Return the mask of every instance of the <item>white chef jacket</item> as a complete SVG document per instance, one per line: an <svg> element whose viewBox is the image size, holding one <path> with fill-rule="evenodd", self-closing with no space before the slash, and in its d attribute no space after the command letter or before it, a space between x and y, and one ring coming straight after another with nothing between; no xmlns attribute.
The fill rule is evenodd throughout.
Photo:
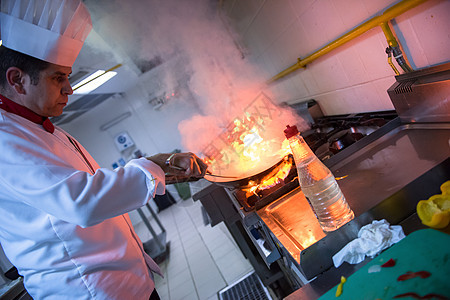
<svg viewBox="0 0 450 300"><path fill-rule="evenodd" d="M20 116L0 110L0 241L8 258L24 277L24 285L33 299L148 299L154 288L152 271L161 275L159 267L143 250L143 246L133 228L127 213L144 205L157 193L164 194L164 173L160 167L145 158L134 160L115 171L100 168L83 147L79 146L96 171L91 175L87 164L68 139L68 134L56 126L53 134L44 130L42 126Z"/></svg>

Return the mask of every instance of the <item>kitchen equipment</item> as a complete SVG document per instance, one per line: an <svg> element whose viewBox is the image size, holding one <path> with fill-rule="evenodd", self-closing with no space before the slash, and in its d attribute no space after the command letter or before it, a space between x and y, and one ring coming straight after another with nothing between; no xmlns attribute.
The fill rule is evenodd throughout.
<svg viewBox="0 0 450 300"><path fill-rule="evenodd" d="M281 294L297 289L308 281L299 264L301 252L306 253L311 246L326 236L320 227L318 221L300 190L296 172L295 163L290 166L288 174L279 184L262 190L255 190L250 193L245 190L246 183L243 190L239 184L230 184L225 180L224 184L215 183L193 195L193 199L200 201L208 214L212 226L223 221L244 254L248 258L258 275L266 286L270 286L276 290L282 289ZM396 117L395 112L390 111L317 118L313 130L302 134L310 147L317 149L318 145L325 145L329 136L344 129L348 130L353 126L367 138L368 134L380 128L376 124L368 123L358 125L360 120L368 120L376 118L385 118L387 123ZM319 272L323 272L323 266L320 260L307 276L314 276ZM301 261L311 265L318 259L314 256ZM339 150L343 153L355 145L351 145ZM324 160L329 160L338 155L330 152L330 156ZM288 200L285 205L278 206L284 199ZM288 218L284 218L280 214L288 213ZM292 207L293 202L301 207ZM339 174L338 177L345 177L345 174ZM302 221L296 224L291 221ZM289 219L288 224L283 222Z"/></svg>
<svg viewBox="0 0 450 300"><path fill-rule="evenodd" d="M231 176L226 176L213 174L207 170L205 176L212 177L227 179L228 180L233 179L237 179L237 177ZM181 171L185 171L187 170L177 166L171 166L171 168L177 170Z"/></svg>
<svg viewBox="0 0 450 300"><path fill-rule="evenodd" d="M443 64L396 76L397 81L388 89L388 93L402 122L412 123L413 122L450 122L450 105L448 99L450 92L450 63Z"/></svg>
<svg viewBox="0 0 450 300"><path fill-rule="evenodd" d="M307 278L312 280L293 293L291 299L316 299L340 281L340 275L349 276L361 267L362 263L358 265L343 265L338 269L332 267L331 257L347 243L355 237L360 228L376 219L385 219L392 225L401 225L406 235L423 227L416 213L416 206L418 202L440 192L439 188L442 183L450 179L450 121L450 107L447 100L449 94L448 89L450 82L450 63L396 76L397 80L388 91L392 101L401 116L393 120L349 147L327 159L325 163L337 176L341 174L348 177L338 182L356 216L354 220L342 228L317 241L299 255L301 274L306 273ZM280 236L282 247L287 248L295 246L290 240ZM292 263L293 269L297 269L296 263Z"/></svg>
<svg viewBox="0 0 450 300"><path fill-rule="evenodd" d="M397 81L389 90L389 94L401 117L394 111L386 111L322 117L317 117L309 130L301 133L309 146L339 180L339 185L355 215L355 219L333 232L325 234L313 214L303 213L311 210L295 178L274 192L259 199L248 198L246 193L236 188L219 187L215 184L201 195L194 195L194 200L200 200L209 214L212 207L215 212L215 222L226 221L234 238L242 249L246 248L245 256L250 258L255 269L266 285L274 281L269 279L280 275L267 273L262 266L279 267L283 275L295 291L293 299L316 299L338 283L341 275L348 276L361 267L344 265L337 269L333 267L332 256L356 236L360 228L376 219L386 219L390 224L402 226L406 234L423 227L415 212L416 203L439 192L439 186L450 178L450 121L450 106L448 102L450 75L450 63L396 76ZM344 130L359 135L355 142L340 149L334 153L330 150L330 137ZM264 245L268 245L267 249L262 248L259 236L252 234L255 230L263 232ZM294 185L292 189L283 190L287 185Z"/></svg>
<svg viewBox="0 0 450 300"><path fill-rule="evenodd" d="M386 124L397 116L393 111L382 111L362 114L322 117L318 117L315 124L312 125L312 129L302 133L302 135L309 146L322 161L326 161L339 152L349 147L357 141L375 131L379 125ZM257 210L270 203L281 196L298 187L298 182L295 167L295 163L292 159L292 165L286 175L286 176L277 181L277 184L268 186L268 188L259 189L261 181L269 180L271 173L276 173L276 169L291 156L287 156L262 172L241 178L239 180L231 181L224 179L205 178L230 190L233 198L239 202L239 207L248 212ZM331 147L328 141L332 137L344 132L349 136L357 135L357 138L352 138L335 149L335 151L330 151ZM259 188L255 189L251 189L252 186Z"/></svg>
<svg viewBox="0 0 450 300"><path fill-rule="evenodd" d="M217 175L208 173L204 176L219 178L233 179L237 179L237 177L231 176L227 176Z"/></svg>
<svg viewBox="0 0 450 300"><path fill-rule="evenodd" d="M215 183L202 191L193 195L193 200L200 200L211 220L212 226L220 222L225 222L233 237L245 255L251 262L257 273L266 285L271 285L275 282L279 289L283 281L291 283L284 285L284 291L290 291L288 286L298 288L309 280L303 275L299 264L301 252L325 237L313 212L300 190L295 165L292 156L288 155L283 161L290 157L292 163L286 176L276 184L263 189L252 189L252 184L257 187L261 180L258 174L249 174L254 176L245 177L240 180L213 179ZM359 114L321 117L316 118L311 130L302 133L309 146L317 152L320 146L324 146L329 154L325 157L319 157L325 162L355 146L355 142L342 148L336 153L329 151L328 139L334 134L345 130L359 132L367 139L370 134L378 129L381 122L370 121L382 119L387 123L397 117L395 111L383 111ZM287 209L288 213L292 211L294 220L302 220L300 227L309 233L303 236L303 232L282 224L283 219L279 219L277 213L283 212L277 206L272 204L278 203L290 195L302 194L300 202L296 200L288 201L302 206ZM278 238L281 232L292 237L297 232L301 235L300 242L292 247L289 241L297 239L287 239L280 242ZM317 265L307 277L322 271L321 264ZM270 166L268 174L274 171L273 167L281 160L277 160L274 165ZM252 183L250 179L258 179L258 184ZM270 218L265 220L266 211ZM345 174L340 174L336 177L345 177ZM296 258L296 262L292 262L292 256ZM273 224L282 225L280 229ZM301 212L311 212L302 215ZM293 271L299 274L292 275ZM284 247L284 242L289 246ZM306 259L309 265L310 259Z"/></svg>
<svg viewBox="0 0 450 300"><path fill-rule="evenodd" d="M357 131L353 126L351 131L350 129L337 132L339 133L334 134L329 138L328 139L329 146L328 146L330 151L334 154L338 153L338 152L346 147L347 147L363 137L365 135Z"/></svg>
<svg viewBox="0 0 450 300"><path fill-rule="evenodd" d="M240 188L245 188L260 183L263 178L270 174L289 159L287 156L268 168L261 171L257 171L256 173L249 173L246 175L240 177L224 176L215 176L208 174L205 175L205 179L209 181L225 187Z"/></svg>

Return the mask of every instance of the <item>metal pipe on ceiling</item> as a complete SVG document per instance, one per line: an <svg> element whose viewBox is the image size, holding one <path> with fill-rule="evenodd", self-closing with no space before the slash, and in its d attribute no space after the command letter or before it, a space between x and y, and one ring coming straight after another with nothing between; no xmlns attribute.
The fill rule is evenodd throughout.
<svg viewBox="0 0 450 300"><path fill-rule="evenodd" d="M289 67L273 77L267 83L271 83L301 68L303 68L308 64L326 54L372 29L377 26L383 27L387 22L410 9L411 9L427 1L428 0L403 0L385 11L380 15L374 17L348 32L310 55L302 59L299 57L297 63ZM394 43L392 39L393 37L398 46L398 44L389 28L390 34L386 35L388 43ZM386 34L387 31L382 30Z"/></svg>

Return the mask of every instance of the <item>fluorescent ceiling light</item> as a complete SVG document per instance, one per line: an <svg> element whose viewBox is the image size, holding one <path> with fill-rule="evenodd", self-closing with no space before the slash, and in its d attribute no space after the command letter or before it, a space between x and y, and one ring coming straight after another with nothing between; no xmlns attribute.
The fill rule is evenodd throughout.
<svg viewBox="0 0 450 300"><path fill-rule="evenodd" d="M103 70L98 70L72 87L74 91L74 94L87 94L96 89L103 84L109 80L117 74L117 72L110 71L106 72Z"/></svg>

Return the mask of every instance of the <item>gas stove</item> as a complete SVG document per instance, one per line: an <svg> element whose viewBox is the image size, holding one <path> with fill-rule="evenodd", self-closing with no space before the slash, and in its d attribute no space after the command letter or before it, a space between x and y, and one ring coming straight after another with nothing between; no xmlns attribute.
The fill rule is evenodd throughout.
<svg viewBox="0 0 450 300"><path fill-rule="evenodd" d="M325 162L335 155L342 151L356 142L369 135L397 117L396 111L381 111L356 114L340 115L330 116L317 118L311 126L310 130L302 132L302 135L308 145L321 161ZM295 163L291 154L285 158L292 165L290 171L286 177L280 180L277 184L264 189L258 189L250 193L248 191L240 189L234 189L229 191L238 202L241 208L246 212L257 210L269 204L275 200L295 189L299 186Z"/></svg>
<svg viewBox="0 0 450 300"><path fill-rule="evenodd" d="M373 112L354 114L329 116L317 118L311 126L311 129L302 133L302 135L307 143L319 159L324 161L343 150L357 141L370 134L394 119L399 115L394 111L382 111L378 112Z"/></svg>

